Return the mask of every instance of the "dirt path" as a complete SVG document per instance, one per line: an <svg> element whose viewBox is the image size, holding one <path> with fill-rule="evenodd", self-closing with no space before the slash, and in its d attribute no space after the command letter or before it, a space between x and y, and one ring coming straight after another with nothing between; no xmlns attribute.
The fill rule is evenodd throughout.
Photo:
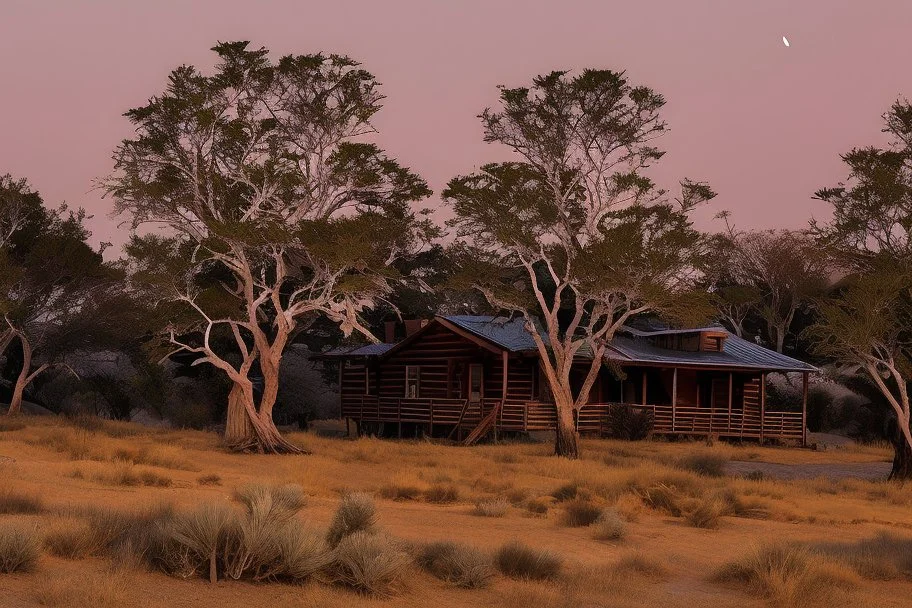
<svg viewBox="0 0 912 608"><path fill-rule="evenodd" d="M836 478L854 478L870 480L886 479L890 473L891 463L885 462L850 463L783 464L746 461L732 461L726 464L726 472L732 475L747 475L756 471L775 478L788 480L793 479Z"/></svg>

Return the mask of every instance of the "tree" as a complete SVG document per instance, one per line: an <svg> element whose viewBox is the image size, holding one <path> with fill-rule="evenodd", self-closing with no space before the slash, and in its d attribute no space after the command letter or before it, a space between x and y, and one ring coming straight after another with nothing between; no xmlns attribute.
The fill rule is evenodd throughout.
<svg viewBox="0 0 912 608"><path fill-rule="evenodd" d="M789 230L739 231L729 221L727 212L718 215L725 219L726 231L715 240L713 270L714 284L713 297L722 320L738 335L742 336L745 321L752 316L756 317L764 331L766 340L778 352L783 352L788 337L797 333L794 328L797 314L810 308L814 299L824 293L828 287L831 270L829 258L812 236L806 232Z"/></svg>
<svg viewBox="0 0 912 608"><path fill-rule="evenodd" d="M659 94L645 87L631 85L624 73L588 69L576 76L557 71L534 79L531 88L501 88L499 110L486 109L480 116L487 142L501 143L519 157L519 161L484 165L477 173L452 179L443 194L456 213L452 222L462 254L463 276L497 308L522 316L539 352L543 372L553 396L557 413L556 455L578 458L574 414L585 404L602 365L603 355L615 332L633 316L642 314L685 315L692 297L704 240L688 220L692 208L715 195L707 185L683 180L681 197L672 201L643 172L664 154L651 144L666 130L658 112L665 102ZM587 359L581 387L571 383L571 369L579 359Z"/></svg>
<svg viewBox="0 0 912 608"><path fill-rule="evenodd" d="M855 148L841 157L849 169L846 181L817 192L816 197L833 205L833 217L829 223L811 222L821 247L827 247L848 276L845 280L846 287L820 303L821 320L810 332L819 351L835 360L854 365L871 379L891 406L897 420L897 432L894 438L895 455L891 478L904 480L912 478L912 442L909 395L912 378L912 245L912 103L899 99L884 116L884 131L891 138L888 146Z"/></svg>
<svg viewBox="0 0 912 608"><path fill-rule="evenodd" d="M135 236L129 249L137 281L148 285L162 304L180 304L181 312L169 305L168 341L178 350L198 354L197 364L210 363L232 380L225 440L233 447L268 452L296 452L300 450L282 438L272 420L282 354L295 333L320 316L335 322L346 335L355 331L375 340L359 316L389 292L393 261L415 250L437 233L427 218L412 211L411 204L431 194L423 180L363 139L375 131L370 121L383 101L374 77L346 56L288 55L272 63L266 49L251 50L247 42L230 42L213 47L221 62L210 77L187 65L172 71L167 91L126 114L136 128L136 137L124 141L114 153L115 173L103 184L116 200L116 212L130 214L134 229L149 222L165 226L169 235ZM213 338L220 332L231 337L235 353L218 352ZM251 376L255 363L263 376L262 396L256 397Z"/></svg>
<svg viewBox="0 0 912 608"><path fill-rule="evenodd" d="M126 310L120 298L119 286L122 275L116 266L104 263L101 251L95 251L86 242L90 235L83 226L84 212L67 212L65 205L57 210L46 209L41 198L24 180L14 180L8 175L0 179L0 225L3 235L0 248L0 312L3 316L4 332L0 336L0 346L11 356L11 344L18 344L19 371L15 379L8 414L20 413L25 390L35 378L50 367L63 364L63 356L87 347L104 344L114 336L111 315Z"/></svg>

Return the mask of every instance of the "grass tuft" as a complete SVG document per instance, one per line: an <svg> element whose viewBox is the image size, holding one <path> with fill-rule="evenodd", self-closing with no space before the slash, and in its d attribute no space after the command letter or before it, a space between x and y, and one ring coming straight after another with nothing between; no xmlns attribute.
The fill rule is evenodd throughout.
<svg viewBox="0 0 912 608"><path fill-rule="evenodd" d="M544 580L556 578L562 569L562 559L557 555L551 552L534 549L517 541L513 541L504 545L496 552L495 561L497 567L503 574L512 578L531 580Z"/></svg>
<svg viewBox="0 0 912 608"><path fill-rule="evenodd" d="M33 570L37 565L40 554L40 537L35 527L19 522L0 522L0 573L28 572Z"/></svg>
<svg viewBox="0 0 912 608"><path fill-rule="evenodd" d="M373 500L369 495L362 493L351 493L343 496L328 529L326 539L330 546L335 547L346 537L358 532L371 533L375 531L377 515Z"/></svg>
<svg viewBox="0 0 912 608"><path fill-rule="evenodd" d="M38 514L44 512L45 509L43 501L40 496L29 494L15 490L11 488L0 488L0 514Z"/></svg>
<svg viewBox="0 0 912 608"><path fill-rule="evenodd" d="M393 595L401 589L405 574L408 568L409 558L388 538L360 531L343 538L334 550L333 557L333 567L336 581L359 592L373 596L386 597Z"/></svg>
<svg viewBox="0 0 912 608"><path fill-rule="evenodd" d="M563 519L564 526L573 527L583 527L591 525L598 519L602 512L601 507L587 500L580 498L576 498L566 503L564 508Z"/></svg>
<svg viewBox="0 0 912 608"><path fill-rule="evenodd" d="M499 518L505 516L509 506L509 502L505 499L501 498L494 498L477 501L471 513L475 515L485 517Z"/></svg>
<svg viewBox="0 0 912 608"><path fill-rule="evenodd" d="M593 536L596 540L607 541L615 541L620 540L626 535L626 524L624 520L615 509L608 508L602 511L593 524Z"/></svg>
<svg viewBox="0 0 912 608"><path fill-rule="evenodd" d="M421 549L416 561L425 570L434 576L458 587L474 589L487 586L494 575L491 559L479 551L471 547L453 542L442 541L428 544Z"/></svg>
<svg viewBox="0 0 912 608"><path fill-rule="evenodd" d="M449 504L459 501L459 490L454 484L434 484L424 492L424 497L427 502L441 504Z"/></svg>

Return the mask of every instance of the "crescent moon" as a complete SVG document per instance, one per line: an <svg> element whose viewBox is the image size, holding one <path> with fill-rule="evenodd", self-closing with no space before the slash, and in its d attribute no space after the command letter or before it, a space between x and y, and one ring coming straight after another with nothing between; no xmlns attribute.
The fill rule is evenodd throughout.
<svg viewBox="0 0 912 608"><path fill-rule="evenodd" d="M788 39L784 36L783 35L782 40L783 42L786 47L790 47L790 44Z"/></svg>

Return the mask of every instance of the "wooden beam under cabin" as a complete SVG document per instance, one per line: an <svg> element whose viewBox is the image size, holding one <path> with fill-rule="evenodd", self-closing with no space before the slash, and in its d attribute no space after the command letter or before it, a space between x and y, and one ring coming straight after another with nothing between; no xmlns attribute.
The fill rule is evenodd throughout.
<svg viewBox="0 0 912 608"><path fill-rule="evenodd" d="M803 372L802 385L802 391L803 395L802 400L802 447L807 446L807 405L809 389L809 372Z"/></svg>

